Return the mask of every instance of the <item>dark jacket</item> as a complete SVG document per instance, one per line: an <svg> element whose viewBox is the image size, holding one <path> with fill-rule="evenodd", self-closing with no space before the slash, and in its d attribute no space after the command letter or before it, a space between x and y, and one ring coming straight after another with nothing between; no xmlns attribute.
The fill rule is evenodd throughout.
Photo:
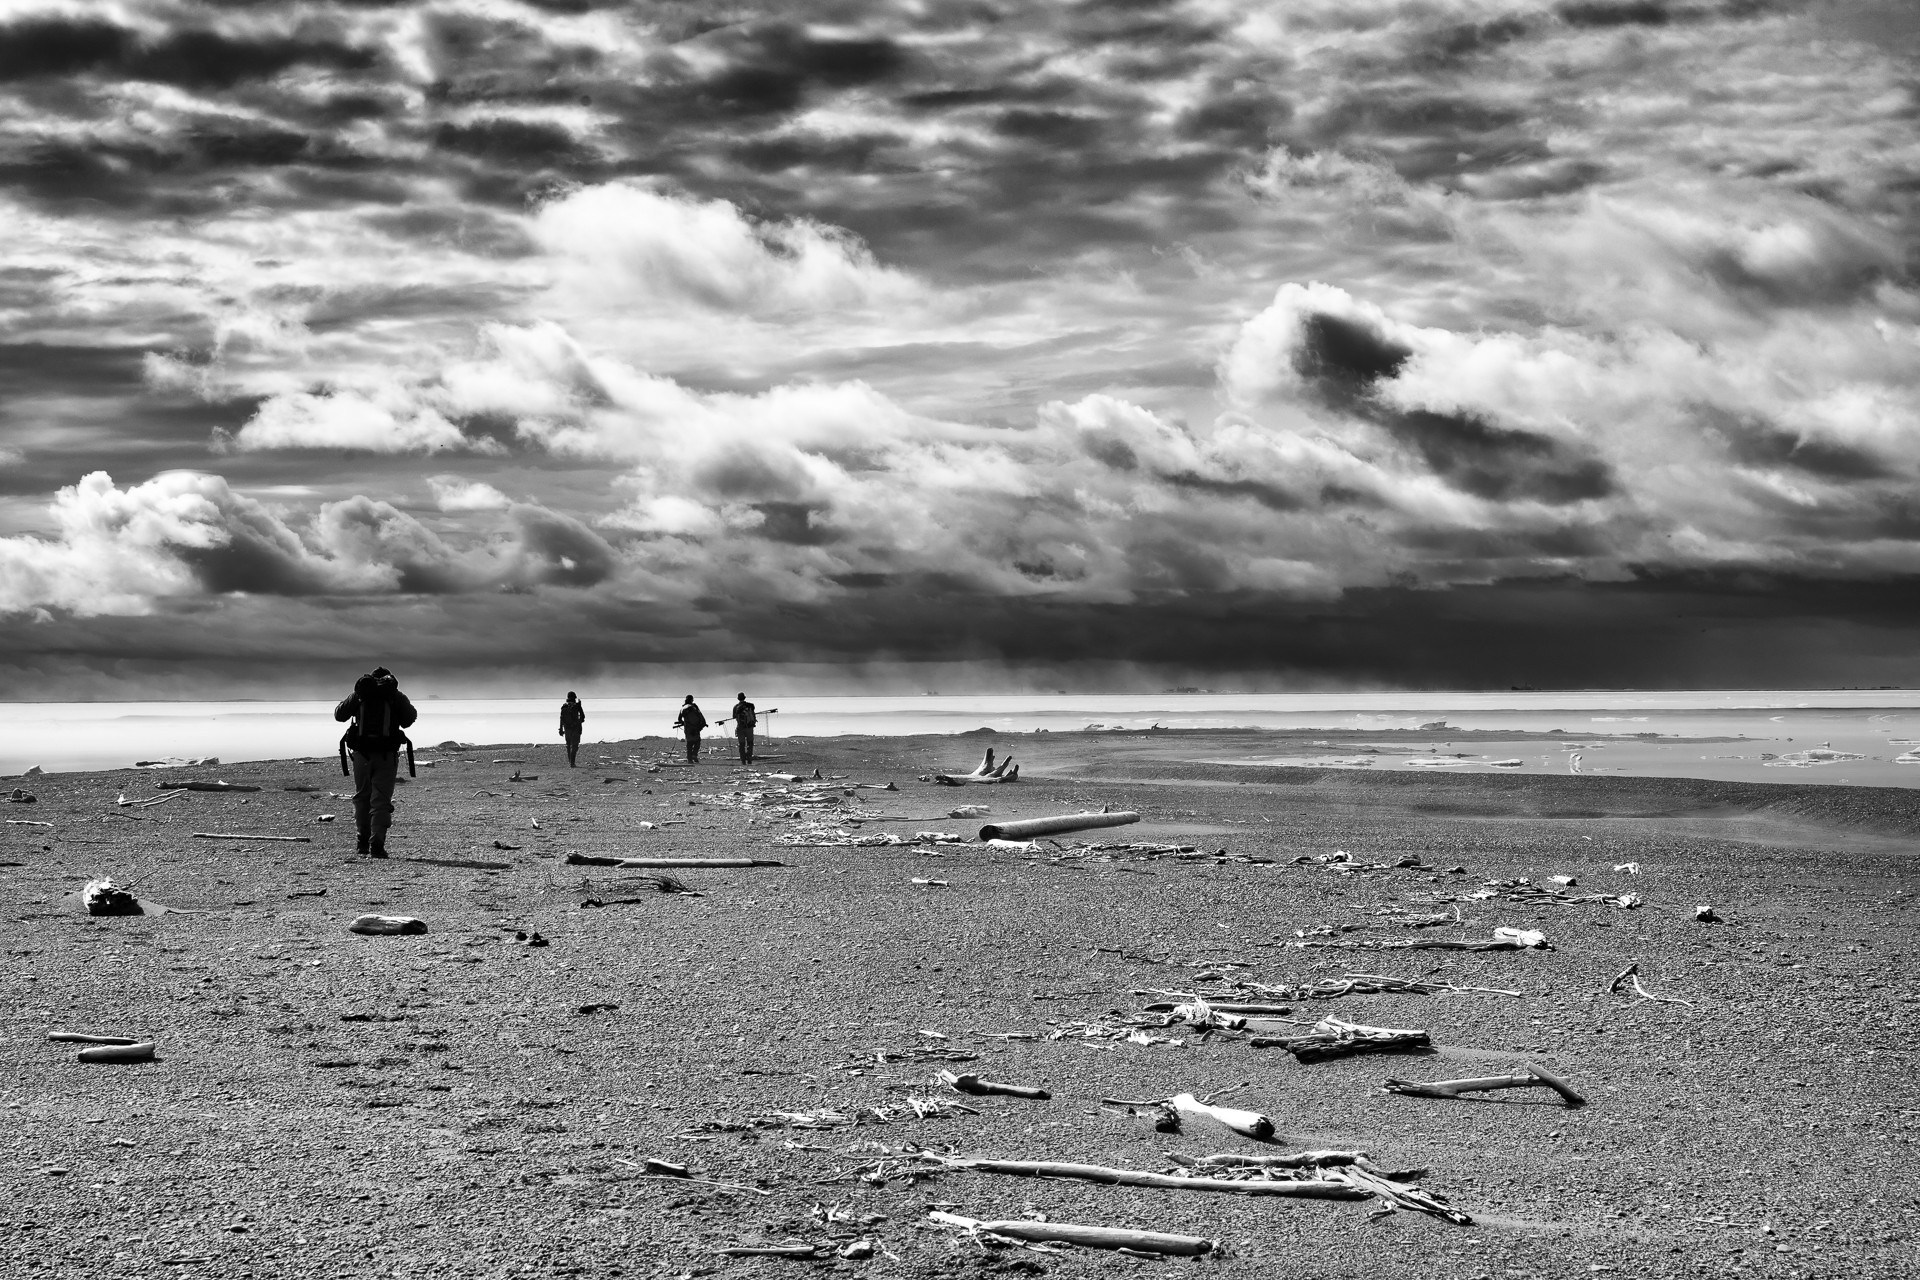
<svg viewBox="0 0 1920 1280"><path fill-rule="evenodd" d="M707 726L708 722L696 704L686 704L681 709L675 725L682 728L689 734L697 734Z"/></svg>
<svg viewBox="0 0 1920 1280"><path fill-rule="evenodd" d="M579 734L585 719L584 704L576 700L564 702L560 710L559 729L564 734Z"/></svg>
<svg viewBox="0 0 1920 1280"><path fill-rule="evenodd" d="M736 733L754 728L757 723L757 712L754 704L748 701L742 700L733 705L732 712L732 719L735 725Z"/></svg>
<svg viewBox="0 0 1920 1280"><path fill-rule="evenodd" d="M417 721L417 711L393 681L370 682L364 679L356 685L355 691L337 705L334 713L336 721L354 721L345 736L346 746L351 750L369 753L382 753L396 750L405 739L404 730Z"/></svg>

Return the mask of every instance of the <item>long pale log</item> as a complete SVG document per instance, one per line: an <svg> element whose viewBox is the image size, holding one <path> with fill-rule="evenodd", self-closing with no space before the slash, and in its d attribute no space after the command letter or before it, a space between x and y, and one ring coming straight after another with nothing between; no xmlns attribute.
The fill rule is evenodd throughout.
<svg viewBox="0 0 1920 1280"><path fill-rule="evenodd" d="M257 835L234 833L216 833L194 832L192 837L213 840L293 842L311 843L312 838L305 836Z"/></svg>
<svg viewBox="0 0 1920 1280"><path fill-rule="evenodd" d="M140 1042L134 1037L102 1035L62 1031L48 1032L47 1040L53 1042L116 1046L130 1046Z"/></svg>
<svg viewBox="0 0 1920 1280"><path fill-rule="evenodd" d="M1141 819L1137 812L1119 811L1115 812L1090 812L982 825L979 834L980 840L1005 839L1029 839L1037 836L1133 824Z"/></svg>
<svg viewBox="0 0 1920 1280"><path fill-rule="evenodd" d="M81 1062L125 1064L151 1062L155 1057L155 1045L150 1042L139 1042L129 1045L101 1045L80 1050L76 1056Z"/></svg>
<svg viewBox="0 0 1920 1280"><path fill-rule="evenodd" d="M1107 1185L1303 1199L1356 1200L1366 1198L1366 1193L1336 1182L1317 1180L1259 1179L1237 1180L1181 1176L1065 1162L1006 1160L975 1158L950 1158L941 1160L942 1167L1015 1176L1075 1180Z"/></svg>
<svg viewBox="0 0 1920 1280"><path fill-rule="evenodd" d="M1157 1232L1089 1226L1069 1223L1046 1223L1027 1220L978 1220L936 1210L929 1213L929 1220L1012 1239L1035 1243L1064 1243L1093 1248L1121 1249L1178 1256L1201 1256L1218 1248L1218 1242L1205 1238Z"/></svg>
<svg viewBox="0 0 1920 1280"><path fill-rule="evenodd" d="M1183 1093L1166 1100L1166 1104L1184 1118L1196 1117L1210 1121L1256 1141L1272 1141L1275 1131L1274 1123L1263 1114L1247 1110L1214 1106L1202 1102L1190 1093Z"/></svg>
<svg viewBox="0 0 1920 1280"><path fill-rule="evenodd" d="M942 1069L938 1074L940 1079L957 1091L973 1095L1004 1095L1036 1100L1051 1100L1052 1094L1044 1088L1009 1084L985 1079L970 1073L958 1074Z"/></svg>
<svg viewBox="0 0 1920 1280"><path fill-rule="evenodd" d="M620 859L615 866L622 869L667 868L703 868L776 867L785 865L778 860L746 858L708 858L641 857Z"/></svg>
<svg viewBox="0 0 1920 1280"><path fill-rule="evenodd" d="M223 782L203 782L199 781L169 782L155 782L156 789L167 790L184 790L202 792L258 792L263 789L259 786L247 784L234 784Z"/></svg>
<svg viewBox="0 0 1920 1280"><path fill-rule="evenodd" d="M1422 1082L1388 1079L1384 1084L1386 1091L1402 1095L1441 1098L1458 1098L1468 1093L1497 1091L1506 1089L1545 1087L1559 1093L1569 1108L1584 1106L1587 1100L1559 1077L1528 1063L1528 1074Z"/></svg>
<svg viewBox="0 0 1920 1280"><path fill-rule="evenodd" d="M1371 1160L1369 1153L1361 1151L1310 1150L1301 1152L1275 1155L1248 1155L1237 1153L1221 1153L1198 1157L1169 1152L1168 1157L1176 1163L1191 1167L1260 1168L1298 1168L1366 1164Z"/></svg>

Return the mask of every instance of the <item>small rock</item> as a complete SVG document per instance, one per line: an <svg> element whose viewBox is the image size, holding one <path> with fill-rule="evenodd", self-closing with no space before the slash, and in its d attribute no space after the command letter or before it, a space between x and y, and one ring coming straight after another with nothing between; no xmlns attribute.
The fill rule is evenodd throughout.
<svg viewBox="0 0 1920 1280"><path fill-rule="evenodd" d="M1712 906L1703 904L1696 907L1693 914L1695 920L1701 922L1722 922L1722 918L1714 910Z"/></svg>
<svg viewBox="0 0 1920 1280"><path fill-rule="evenodd" d="M838 1251L838 1256L843 1259L852 1260L862 1260L871 1258L875 1252L875 1246L871 1240L864 1239L851 1242Z"/></svg>
<svg viewBox="0 0 1920 1280"><path fill-rule="evenodd" d="M320 814L316 819L317 823L330 823L336 820L336 814Z"/></svg>

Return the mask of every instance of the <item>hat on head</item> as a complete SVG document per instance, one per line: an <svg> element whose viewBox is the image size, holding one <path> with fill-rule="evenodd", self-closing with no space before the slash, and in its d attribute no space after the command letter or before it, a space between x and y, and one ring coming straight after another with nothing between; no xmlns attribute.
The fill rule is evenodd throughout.
<svg viewBox="0 0 1920 1280"><path fill-rule="evenodd" d="M684 702L690 704L694 702L694 695L689 694L685 696Z"/></svg>

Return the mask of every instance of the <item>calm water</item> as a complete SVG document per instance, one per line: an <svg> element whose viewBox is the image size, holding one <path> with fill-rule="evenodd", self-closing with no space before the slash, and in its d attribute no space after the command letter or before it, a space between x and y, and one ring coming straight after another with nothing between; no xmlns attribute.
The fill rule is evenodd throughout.
<svg viewBox="0 0 1920 1280"><path fill-rule="evenodd" d="M1354 751L1352 740L1330 735L1324 746L1287 743L1230 757L1234 762L1336 764L1353 768L1605 773L1902 786L1920 785L1920 727L1920 690L1658 693L1364 693L1272 695L995 695L894 697L756 697L773 737L952 733L984 727L1015 735L1047 730L1237 727L1339 731L1410 729L1443 721L1453 730L1564 732L1565 742L1455 740L1442 728L1373 756ZM36 764L49 772L124 767L141 760L219 758L226 761L332 755L339 734L327 702L0 703L0 774L17 774ZM423 699L413 737L422 747L449 739L482 744L557 742L558 699ZM588 699L587 742L671 734L677 698ZM1030 739L1019 746L1022 756L1044 763L1050 744ZM725 696L703 705L711 718L725 715ZM1719 737L1730 742L1680 743L1672 738Z"/></svg>

